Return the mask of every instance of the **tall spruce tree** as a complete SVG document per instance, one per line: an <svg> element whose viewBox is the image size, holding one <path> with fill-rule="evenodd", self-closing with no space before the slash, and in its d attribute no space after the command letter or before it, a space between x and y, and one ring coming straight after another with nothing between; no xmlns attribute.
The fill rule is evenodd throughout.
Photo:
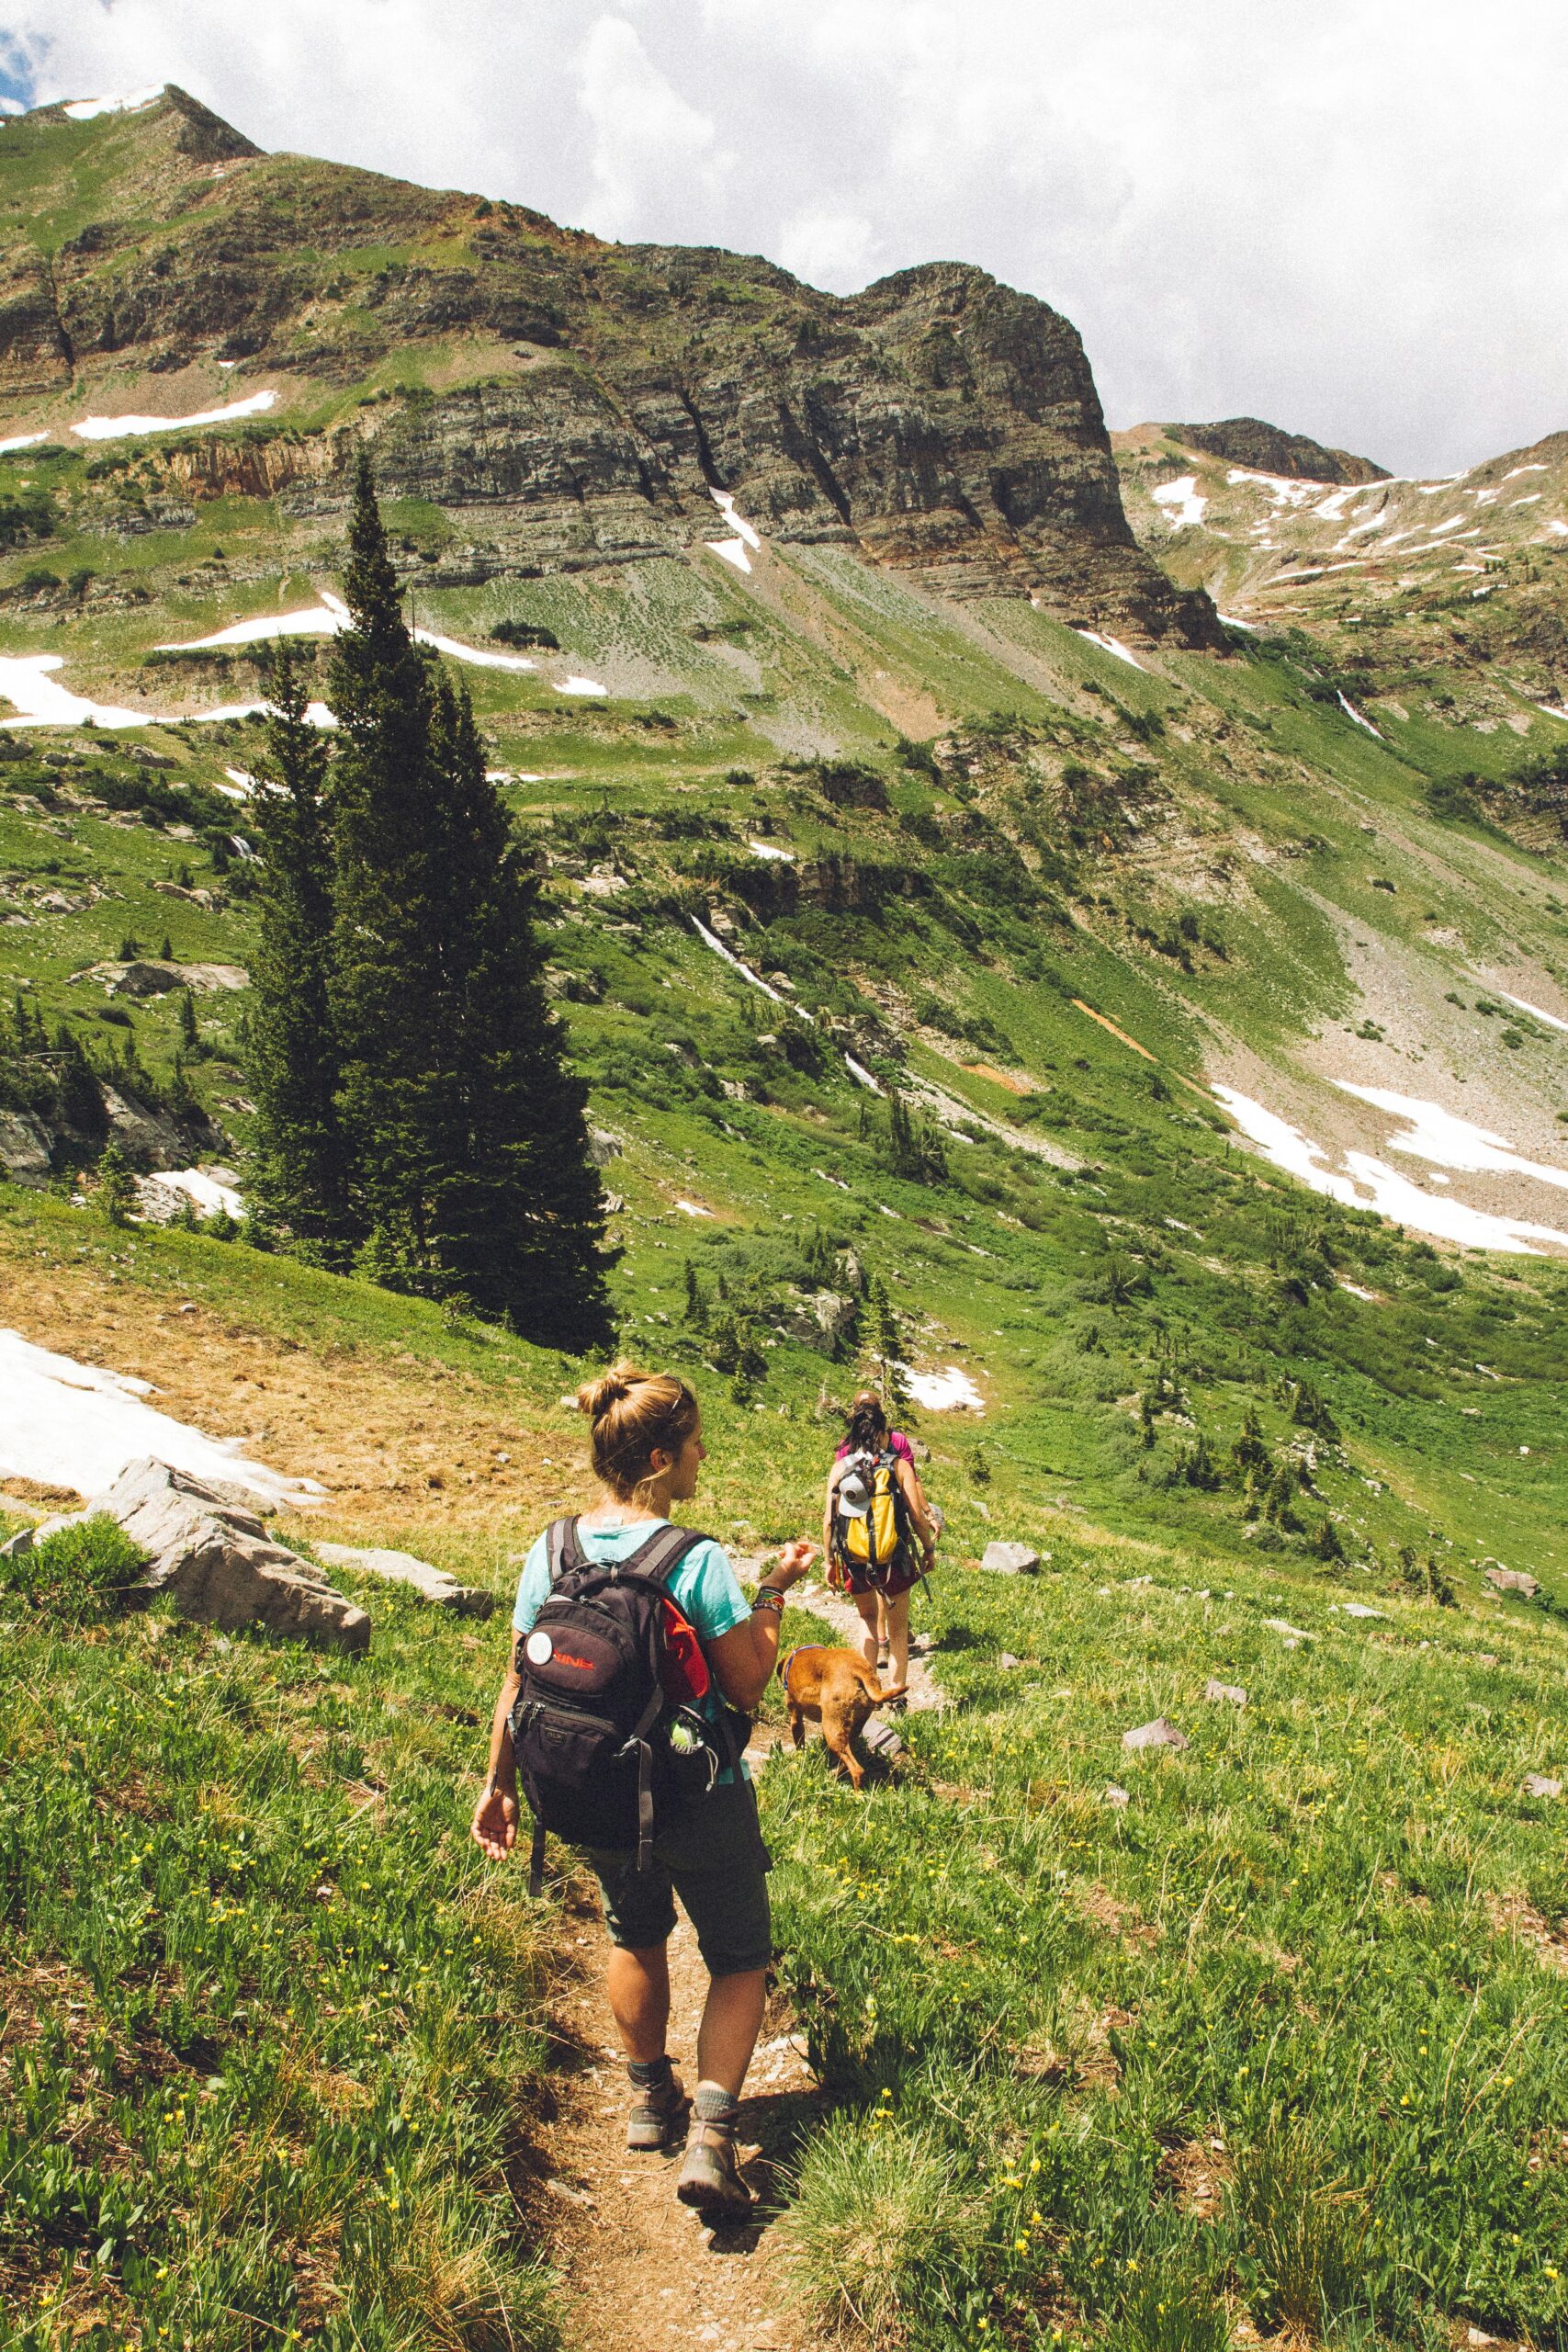
<svg viewBox="0 0 1568 2352"><path fill-rule="evenodd" d="M434 1296L467 1296L480 1312L509 1315L527 1336L575 1350L609 1339L602 1191L588 1155L584 1090L565 1066L562 1036L545 999L534 883L484 764L483 748L468 703L416 647L402 616L367 458L357 472L344 593L355 626L337 638L329 692L342 729L333 762L336 922L332 1000L342 1060L341 1115L355 1146L352 1216L366 1237L365 1264L380 1278Z"/></svg>
<svg viewBox="0 0 1568 2352"><path fill-rule="evenodd" d="M247 1023L249 1077L258 1110L248 1190L264 1222L281 1224L310 1255L328 1265L345 1266L353 1253L349 1149L336 1099L341 1077L332 1000L333 944L333 846L326 791L327 753L321 734L307 719L305 675L297 650L284 639L271 665L268 689L272 710L249 826L262 855L256 896L259 937L251 962L253 999Z"/></svg>

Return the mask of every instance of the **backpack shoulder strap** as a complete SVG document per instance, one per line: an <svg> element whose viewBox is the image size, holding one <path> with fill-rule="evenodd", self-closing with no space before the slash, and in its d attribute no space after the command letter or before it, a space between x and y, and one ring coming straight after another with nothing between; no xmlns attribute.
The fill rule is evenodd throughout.
<svg viewBox="0 0 1568 2352"><path fill-rule="evenodd" d="M551 1523L546 1532L547 1557L549 1584L553 1588L566 1573L576 1574L589 1565L579 1543L577 1533L578 1522L576 1517L563 1517Z"/></svg>
<svg viewBox="0 0 1568 2352"><path fill-rule="evenodd" d="M669 1579L685 1558L698 1545L710 1540L704 1532L666 1524L658 1529L620 1565L622 1573L633 1572L643 1578L667 1588Z"/></svg>

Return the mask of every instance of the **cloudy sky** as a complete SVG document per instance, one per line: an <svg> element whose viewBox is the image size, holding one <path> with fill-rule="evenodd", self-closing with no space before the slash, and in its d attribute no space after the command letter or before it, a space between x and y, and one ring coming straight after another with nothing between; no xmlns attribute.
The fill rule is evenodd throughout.
<svg viewBox="0 0 1568 2352"><path fill-rule="evenodd" d="M720 244L765 254L820 287L848 292L895 268L938 256L976 263L1062 309L1082 330L1111 424L1253 413L1411 472L1450 470L1568 425L1568 175L1562 168L1568 9L1556 0L9 0L0 42L0 91L30 104L176 80L256 140L522 201L608 237Z"/></svg>

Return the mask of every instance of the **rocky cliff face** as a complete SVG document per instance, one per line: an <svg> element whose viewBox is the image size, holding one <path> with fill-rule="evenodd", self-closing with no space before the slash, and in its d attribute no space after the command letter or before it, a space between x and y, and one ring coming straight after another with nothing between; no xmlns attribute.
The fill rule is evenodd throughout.
<svg viewBox="0 0 1568 2352"><path fill-rule="evenodd" d="M1206 596L1176 589L1133 539L1089 366L1075 329L1047 306L964 266L940 263L900 273L846 300L814 291L762 260L711 250L609 246L519 208L429 190L308 159L264 155L179 92L138 113L80 125L45 108L0 131L0 182L17 226L0 290L0 402L34 423L40 399L88 390L96 402L132 377L223 362L234 395L267 383L282 391L281 420L328 412L358 429L270 444L264 479L297 513L339 512L354 441L373 435L384 489L440 504L457 526L448 577L525 574L674 553L719 532L711 492L721 488L773 539L844 541L953 596L1029 595L1072 621L1203 645L1221 641ZM254 439L168 453L186 488L259 486ZM439 386L351 396L394 356L440 346Z"/></svg>

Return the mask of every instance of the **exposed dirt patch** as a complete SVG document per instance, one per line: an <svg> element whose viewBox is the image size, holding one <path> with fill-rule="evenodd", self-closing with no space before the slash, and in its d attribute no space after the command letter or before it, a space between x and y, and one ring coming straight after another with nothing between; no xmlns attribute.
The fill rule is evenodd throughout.
<svg viewBox="0 0 1568 2352"><path fill-rule="evenodd" d="M1123 1903L1099 1883L1074 1888L1072 1896L1082 1917L1090 1923L1120 1937L1132 1949L1149 1949L1160 1940L1161 1931L1156 1924L1142 1920L1135 1905Z"/></svg>
<svg viewBox="0 0 1568 2352"><path fill-rule="evenodd" d="M515 1402L438 1362L345 1351L311 1352L240 1325L205 1305L162 1300L130 1283L112 1283L94 1268L47 1267L0 1254L0 1318L37 1345L153 1383L157 1408L219 1437L240 1439L251 1453L289 1476L316 1478L330 1489L330 1501L299 1530L331 1537L340 1510L352 1541L372 1544L458 1532L524 1548L552 1508L566 1507L584 1483L584 1450L576 1426L549 1426L536 1408ZM18 1499L52 1504L73 1497L13 1480L5 1488Z"/></svg>
<svg viewBox="0 0 1568 2352"><path fill-rule="evenodd" d="M1562 1973L1568 1973L1568 1918L1552 1923L1519 1891L1504 1894L1489 1893L1485 1899L1486 1916L1495 1933L1508 1936L1532 1949L1543 1965Z"/></svg>
<svg viewBox="0 0 1568 2352"><path fill-rule="evenodd" d="M559 2086L558 2113L536 2135L536 2170L518 2187L563 2273L562 2322L569 2341L582 2352L816 2352L818 2340L793 2310L773 2226L782 2197L782 2175L821 2098L791 2018L777 2000L771 2001L743 2101L740 2134L745 2177L758 2200L750 2223L714 2233L674 2199L680 2155L630 2154L625 2145L625 2120L631 2095L604 1989L607 1943L592 1897L574 1898L560 1943L572 1969L558 1985L552 2018ZM695 2078L695 2031L707 1982L689 1925L682 1917L670 1946L672 1996L671 2051L690 2089Z"/></svg>
<svg viewBox="0 0 1568 2352"><path fill-rule="evenodd" d="M1223 2203L1224 2188L1231 2176L1230 2160L1221 2143L1214 2140L1193 2140L1165 2151L1156 2168L1160 2182L1171 2191L1179 2211L1192 2218L1210 2222L1217 2217Z"/></svg>

